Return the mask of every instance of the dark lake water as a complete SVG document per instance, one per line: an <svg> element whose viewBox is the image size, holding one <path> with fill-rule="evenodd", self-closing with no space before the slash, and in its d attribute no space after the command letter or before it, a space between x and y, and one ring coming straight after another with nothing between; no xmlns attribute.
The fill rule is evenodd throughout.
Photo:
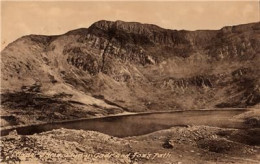
<svg viewBox="0 0 260 164"><path fill-rule="evenodd" d="M73 121L54 123L50 123L16 128L18 134L25 135L29 135L61 128L74 129L91 130L101 132L113 136L120 137L124 137L141 135L150 133L156 131L169 128L175 126L199 125L203 125L219 127L228 128L240 128L244 125L240 122L229 119L236 115L244 112L247 110L224 110L188 111L169 112L161 113L143 114L131 115L117 116L113 116L102 118L89 119ZM2 130L1 133L2 136L7 135L12 129Z"/></svg>

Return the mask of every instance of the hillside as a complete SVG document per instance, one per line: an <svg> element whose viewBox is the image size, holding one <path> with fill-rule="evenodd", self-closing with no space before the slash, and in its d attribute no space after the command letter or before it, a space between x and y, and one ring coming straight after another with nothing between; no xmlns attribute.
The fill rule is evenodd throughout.
<svg viewBox="0 0 260 164"><path fill-rule="evenodd" d="M2 114L3 126L27 123L44 122L56 120L64 120L87 117L101 116L126 112L160 111L171 110L188 110L206 108L223 108L227 107L238 108L256 107L260 102L260 46L260 23L254 23L227 27L217 30L180 31L161 28L155 25L118 21L114 22L101 20L93 24L88 28L77 29L61 35L52 36L30 35L20 38L7 46L1 53L1 86Z"/></svg>

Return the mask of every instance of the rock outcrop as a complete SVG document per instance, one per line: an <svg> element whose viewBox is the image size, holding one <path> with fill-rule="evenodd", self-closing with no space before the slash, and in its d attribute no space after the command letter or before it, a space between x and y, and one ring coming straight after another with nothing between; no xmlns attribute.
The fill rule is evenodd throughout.
<svg viewBox="0 0 260 164"><path fill-rule="evenodd" d="M6 93L35 92L45 95L51 96L63 93L73 95L65 101L71 100L86 104L93 105L100 109L106 109L104 100L97 99L92 95L100 95L108 101L118 105L110 108L123 107L132 111L161 110L189 109L213 107L251 107L260 103L260 74L259 70L260 54L260 22L228 27L217 30L180 31L161 28L155 25L118 21L114 22L108 21L99 21L89 27L70 31L62 35L52 36L31 35L25 36L8 45L1 53L1 91L3 95ZM37 90L24 90L32 87Z"/></svg>

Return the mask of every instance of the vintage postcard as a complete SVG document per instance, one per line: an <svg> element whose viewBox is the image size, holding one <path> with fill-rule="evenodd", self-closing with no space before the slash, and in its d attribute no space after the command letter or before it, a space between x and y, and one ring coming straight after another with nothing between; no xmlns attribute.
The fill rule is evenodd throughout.
<svg viewBox="0 0 260 164"><path fill-rule="evenodd" d="M83 1L53 1L49 0L39 1L8 1L1 1L1 115L0 163L61 164L65 163L72 164L188 164L221 163L260 164L260 39L259 0L245 1L197 1L193 0L187 1Z"/></svg>

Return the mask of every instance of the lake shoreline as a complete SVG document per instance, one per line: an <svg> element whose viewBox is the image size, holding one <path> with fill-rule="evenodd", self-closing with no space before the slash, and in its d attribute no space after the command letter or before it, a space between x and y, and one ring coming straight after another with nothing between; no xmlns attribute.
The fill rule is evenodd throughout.
<svg viewBox="0 0 260 164"><path fill-rule="evenodd" d="M66 120L47 122L36 123L30 124L26 124L16 125L12 126L0 127L0 132L3 130L7 130L12 129L29 126L50 124L51 123L64 123L71 122L88 120L97 119L109 118L126 116L139 115L160 114L158 113L169 113L193 111L215 111L222 110L220 111L231 110L242 110L249 111L252 109L248 108L216 108L212 109L205 109L187 110L175 110L157 111L139 112L124 112L116 114L109 115L103 116L97 116L85 118L81 118L75 119Z"/></svg>
<svg viewBox="0 0 260 164"><path fill-rule="evenodd" d="M213 109L206 109L188 110L184 110L166 111L157 111L141 112L137 113L125 112L117 114L106 116L102 116L87 118L82 118L78 119L70 120L57 121L32 124L27 124L8 127L2 127L0 131L2 137L3 136L8 135L7 132L12 132L10 131L16 130L22 128L34 127L41 126L45 126L59 124L66 124L78 122L83 121L89 121L106 119L117 118L121 118L133 116L142 116L156 114L165 114L169 113L169 114L185 112L205 112L224 111L242 111L246 112L251 110L247 108L220 108L215 108Z"/></svg>

